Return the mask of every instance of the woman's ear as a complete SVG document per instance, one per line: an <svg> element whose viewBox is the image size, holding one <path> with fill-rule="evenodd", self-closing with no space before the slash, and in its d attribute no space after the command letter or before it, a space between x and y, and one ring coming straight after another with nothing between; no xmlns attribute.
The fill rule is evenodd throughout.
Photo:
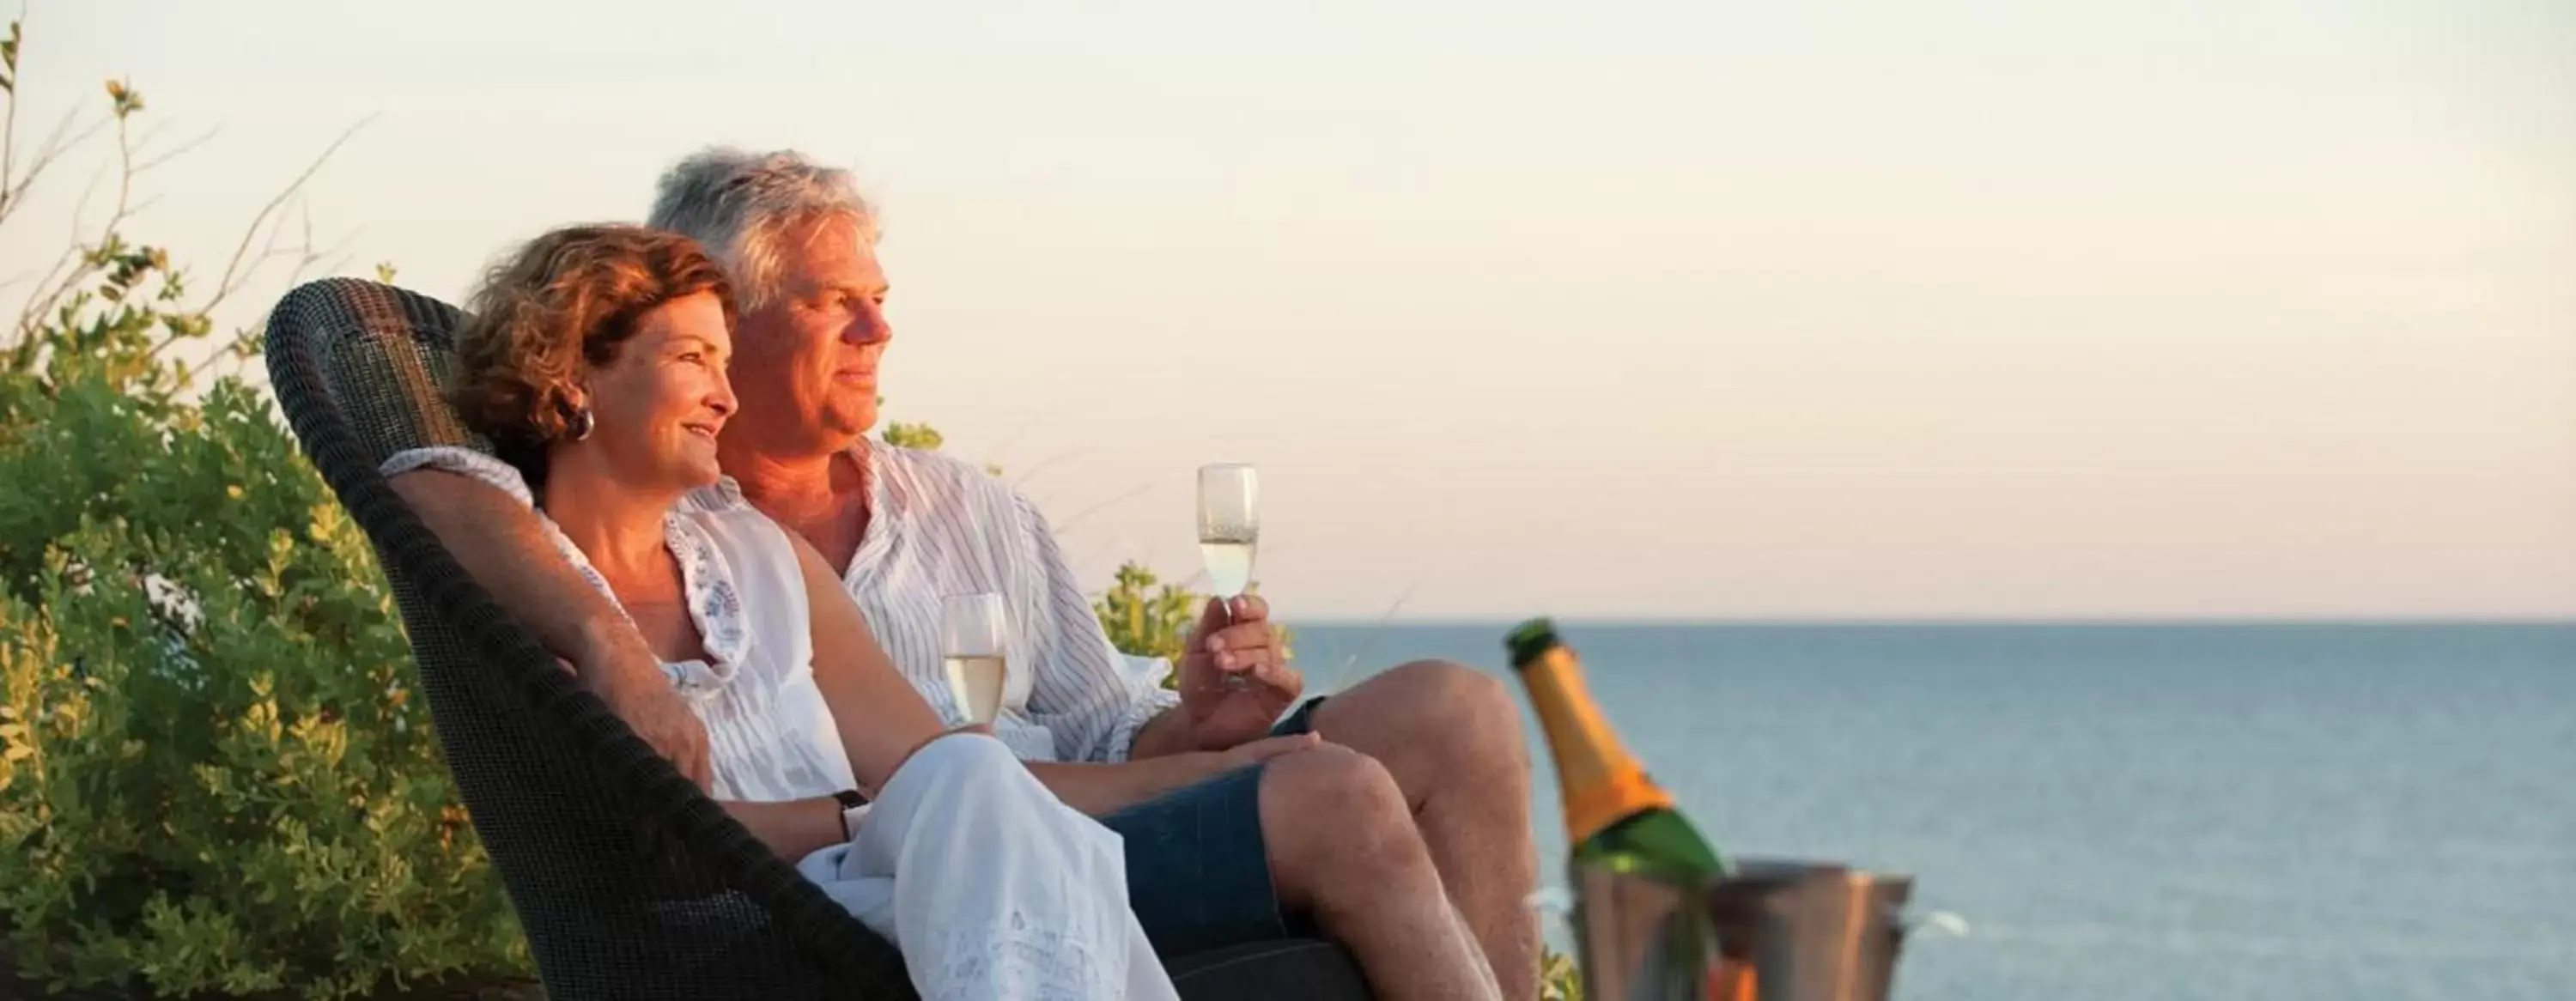
<svg viewBox="0 0 2576 1001"><path fill-rule="evenodd" d="M541 405L541 412L548 411L538 420L538 427L559 429L547 435L552 438L577 441L588 437L593 420L589 405L589 396L586 387L577 382L566 381L555 384L547 395L551 400Z"/></svg>

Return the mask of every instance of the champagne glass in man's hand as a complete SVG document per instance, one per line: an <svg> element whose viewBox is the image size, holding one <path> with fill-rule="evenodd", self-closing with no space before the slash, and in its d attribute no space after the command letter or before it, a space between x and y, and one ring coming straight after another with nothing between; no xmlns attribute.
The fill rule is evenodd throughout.
<svg viewBox="0 0 2576 1001"><path fill-rule="evenodd" d="M1204 750L1223 750L1261 737L1302 692L1302 677L1287 661L1262 599L1253 595L1210 601L1190 635L1179 666L1181 699L1194 746Z"/></svg>
<svg viewBox="0 0 2576 1001"><path fill-rule="evenodd" d="M1222 605L1243 594L1250 584L1259 541L1258 483L1254 468L1246 463L1215 463L1199 468L1197 522L1198 536L1212 591ZM1224 674L1220 683L1231 688L1241 688L1248 682L1239 674Z"/></svg>

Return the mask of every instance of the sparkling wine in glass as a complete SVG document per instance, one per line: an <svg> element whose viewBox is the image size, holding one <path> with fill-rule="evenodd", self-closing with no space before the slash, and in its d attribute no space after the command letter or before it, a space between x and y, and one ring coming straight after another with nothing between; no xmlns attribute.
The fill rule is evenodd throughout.
<svg viewBox="0 0 2576 1001"><path fill-rule="evenodd" d="M1220 463L1203 466L1199 471L1197 526L1204 564L1216 597L1229 600L1244 593L1250 585L1259 542L1258 483L1254 468L1247 463ZM1223 679L1228 687L1241 687L1249 683L1243 676L1230 674Z"/></svg>
<svg viewBox="0 0 2576 1001"><path fill-rule="evenodd" d="M1231 599L1243 593L1250 583L1259 541L1257 478L1253 467L1245 464L1223 463L1201 467L1199 483L1198 532L1204 562L1216 597Z"/></svg>
<svg viewBox="0 0 2576 1001"><path fill-rule="evenodd" d="M971 723L991 724L996 718L1001 704L1006 674L1006 624L1001 596L992 592L945 597L942 609L942 648L945 671L954 703Z"/></svg>

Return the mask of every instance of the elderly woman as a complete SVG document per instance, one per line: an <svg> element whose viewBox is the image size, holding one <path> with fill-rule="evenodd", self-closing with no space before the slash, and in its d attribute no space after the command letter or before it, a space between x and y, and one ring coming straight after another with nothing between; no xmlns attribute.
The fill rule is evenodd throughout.
<svg viewBox="0 0 2576 1001"><path fill-rule="evenodd" d="M505 462L457 465L532 504L565 558L633 621L709 733L714 797L747 828L901 950L924 998L1177 998L1126 901L1123 847L1115 834L1057 800L1000 742L979 728L942 732L939 718L890 663L833 573L809 545L747 505L718 470L716 438L737 407L726 373L735 308L721 269L687 237L628 226L581 226L546 233L489 274L457 339L460 368L449 399ZM413 450L387 459L387 474L454 461L438 453Z"/></svg>

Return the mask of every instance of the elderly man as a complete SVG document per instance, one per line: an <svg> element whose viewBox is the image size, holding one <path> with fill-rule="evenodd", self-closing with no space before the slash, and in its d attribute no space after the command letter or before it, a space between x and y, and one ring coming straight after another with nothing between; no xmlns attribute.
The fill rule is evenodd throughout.
<svg viewBox="0 0 2576 1001"><path fill-rule="evenodd" d="M712 150L684 159L663 176L649 224L694 236L731 270L744 301L730 373L742 407L720 436L720 460L733 489L830 560L892 659L932 704L958 722L938 648L941 598L960 593L1002 594L1018 641L996 733L1065 801L1114 828L1127 840L1132 903L1159 950L1172 954L1289 934L1288 920L1308 917L1347 942L1389 995L1446 996L1443 987L1395 983L1449 964L1425 961L1456 947L1488 966L1506 998L1536 996L1538 922L1523 900L1535 884L1526 753L1515 706L1498 681L1453 663L1421 662L1396 667L1333 697L1297 703L1302 679L1281 655L1259 598L1209 604L1187 646L1177 694L1131 672L1108 642L1041 514L1013 489L962 461L874 442L880 364L891 337L873 211L845 172L790 154ZM706 737L623 617L558 563L527 511L468 478L426 468L397 477L394 484L466 566L535 629L647 741L703 782ZM1427 858L1435 902L1444 892L1456 913L1413 914L1387 884L1402 882L1406 858ZM1461 917L1474 942L1447 942Z"/></svg>

